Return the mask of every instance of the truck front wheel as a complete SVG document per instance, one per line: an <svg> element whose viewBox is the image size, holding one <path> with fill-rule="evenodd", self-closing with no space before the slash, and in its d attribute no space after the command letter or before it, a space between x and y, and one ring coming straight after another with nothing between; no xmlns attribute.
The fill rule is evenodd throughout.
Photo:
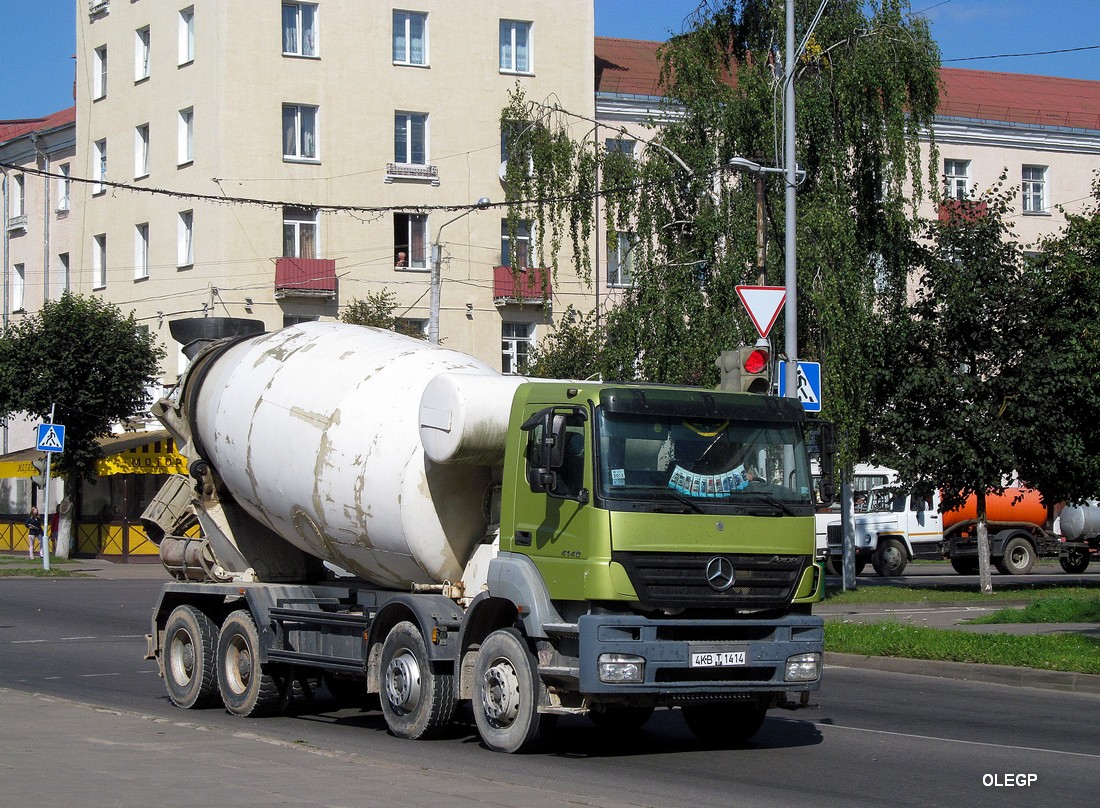
<svg viewBox="0 0 1100 808"><path fill-rule="evenodd" d="M1028 540L1019 535L1010 539L1004 546L1001 558L996 561L996 568L1003 574L1022 575L1030 573L1035 563L1035 550Z"/></svg>
<svg viewBox="0 0 1100 808"><path fill-rule="evenodd" d="M1079 574L1084 572L1088 567L1090 560L1088 552L1084 550L1075 549L1064 553L1059 558L1059 563L1065 572L1073 574Z"/></svg>
<svg viewBox="0 0 1100 808"><path fill-rule="evenodd" d="M479 733L486 746L495 751L510 753L528 751L536 746L553 725L555 717L538 713L542 686L537 671L537 662L521 633L512 627L492 632L482 644L476 657L473 686L473 709Z"/></svg>
<svg viewBox="0 0 1100 808"><path fill-rule="evenodd" d="M224 705L231 714L242 717L275 714L281 702L280 687L275 677L263 669L260 663L260 640L258 631L250 613L245 610L237 610L229 615L222 626L217 646L218 670L218 682Z"/></svg>
<svg viewBox="0 0 1100 808"><path fill-rule="evenodd" d="M901 575L906 567L908 559L906 550L902 542L896 539L882 539L879 544L872 558L872 563L877 574L883 577L888 577Z"/></svg>
<svg viewBox="0 0 1100 808"><path fill-rule="evenodd" d="M216 661L218 630L214 622L204 613L191 605L182 605L175 608L170 614L166 624L163 654L165 684L170 699L176 706L187 709L212 706L218 700L218 685L216 671Z"/></svg>
<svg viewBox="0 0 1100 808"><path fill-rule="evenodd" d="M433 672L422 635L416 625L404 620L393 627L383 642L380 664L381 668L380 702L383 714L390 731L399 738L414 740L434 737L450 723L455 707L453 676Z"/></svg>
<svg viewBox="0 0 1100 808"><path fill-rule="evenodd" d="M746 742L757 733L766 717L767 706L760 702L736 702L732 703L693 705L685 706L680 709L688 727L700 740L709 745L727 746Z"/></svg>

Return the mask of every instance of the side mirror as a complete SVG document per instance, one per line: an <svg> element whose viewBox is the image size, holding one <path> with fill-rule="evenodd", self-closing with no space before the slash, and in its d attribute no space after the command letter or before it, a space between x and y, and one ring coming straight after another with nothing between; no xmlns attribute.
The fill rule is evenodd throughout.
<svg viewBox="0 0 1100 808"><path fill-rule="evenodd" d="M826 506L832 504L836 500L835 479L835 457L836 451L834 426L831 422L821 421L811 428L809 439L810 452L818 455L819 459L821 480L819 489L822 501L820 504Z"/></svg>
<svg viewBox="0 0 1100 808"><path fill-rule="evenodd" d="M528 484L534 493L544 493L552 491L557 487L557 469L561 468L564 462L565 436L566 419L564 415L556 414L550 409L544 409L534 414L521 425L521 429L526 432L533 432L537 435L534 440L529 440L526 473Z"/></svg>

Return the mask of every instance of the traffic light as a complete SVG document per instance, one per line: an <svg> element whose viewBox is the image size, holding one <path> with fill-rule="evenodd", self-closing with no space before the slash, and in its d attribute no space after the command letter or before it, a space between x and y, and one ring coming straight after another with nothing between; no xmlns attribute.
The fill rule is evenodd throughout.
<svg viewBox="0 0 1100 808"><path fill-rule="evenodd" d="M767 344L761 344L754 346L742 346L733 351L723 351L715 362L720 372L720 380L719 389L736 392L746 392L758 394L767 394L771 389L770 372L770 356Z"/></svg>
<svg viewBox="0 0 1100 808"><path fill-rule="evenodd" d="M47 459L43 457L39 459L31 461L32 465L36 471L36 475L32 475L32 482L40 489L44 489L46 482Z"/></svg>

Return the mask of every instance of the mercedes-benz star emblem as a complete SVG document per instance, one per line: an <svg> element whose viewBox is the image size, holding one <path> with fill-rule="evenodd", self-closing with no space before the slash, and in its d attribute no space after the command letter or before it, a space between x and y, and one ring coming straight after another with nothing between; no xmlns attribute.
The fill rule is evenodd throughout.
<svg viewBox="0 0 1100 808"><path fill-rule="evenodd" d="M735 583L735 575L732 563L729 559L723 556L716 556L709 560L706 567L706 576L708 584L716 591L721 592L728 590Z"/></svg>

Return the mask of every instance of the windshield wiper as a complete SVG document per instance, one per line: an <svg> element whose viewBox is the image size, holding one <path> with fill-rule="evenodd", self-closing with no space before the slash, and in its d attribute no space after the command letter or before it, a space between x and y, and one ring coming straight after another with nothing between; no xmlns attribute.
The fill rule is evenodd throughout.
<svg viewBox="0 0 1100 808"><path fill-rule="evenodd" d="M768 504L780 509L785 514L791 516L799 515L792 508L780 499L768 493L750 490L745 492L748 496L757 498Z"/></svg>
<svg viewBox="0 0 1100 808"><path fill-rule="evenodd" d="M704 511L695 501L676 490L669 487L666 492L678 501L688 506L692 510L697 513L704 513Z"/></svg>

